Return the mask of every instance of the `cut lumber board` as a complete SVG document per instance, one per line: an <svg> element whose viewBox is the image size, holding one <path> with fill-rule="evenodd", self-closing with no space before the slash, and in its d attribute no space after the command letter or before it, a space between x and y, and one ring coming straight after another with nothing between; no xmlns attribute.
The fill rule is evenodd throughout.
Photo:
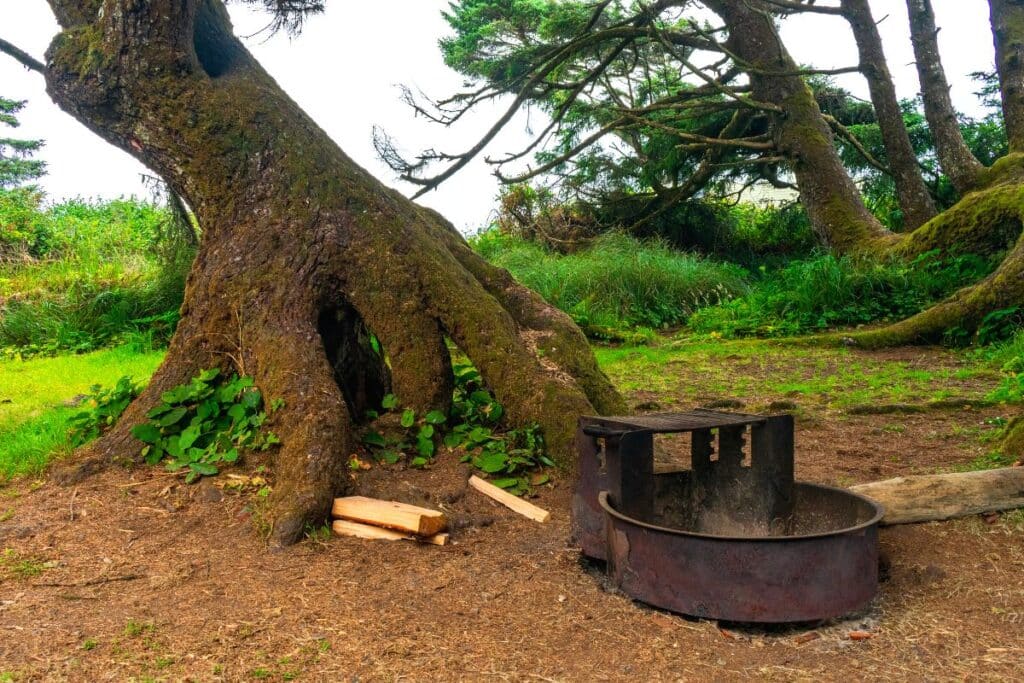
<svg viewBox="0 0 1024 683"><path fill-rule="evenodd" d="M432 536L447 529L447 520L444 514L438 511L403 503L382 500L358 496L335 498L331 512L335 518L341 518L410 533L420 536Z"/></svg>
<svg viewBox="0 0 1024 683"><path fill-rule="evenodd" d="M440 533L424 537L417 536L410 534L352 521L339 519L332 522L332 530L337 535L376 540L386 540L390 541L407 540L442 546L447 543L450 534Z"/></svg>
<svg viewBox="0 0 1024 683"><path fill-rule="evenodd" d="M1024 467L1010 467L983 471L902 477L850 487L850 490L876 500L886 509L881 524L886 525L945 520L989 512L995 512L1024 507Z"/></svg>
<svg viewBox="0 0 1024 683"><path fill-rule="evenodd" d="M541 523L546 522L550 516L550 512L536 506L491 484L475 475L469 478L469 483L474 489L507 507L519 514Z"/></svg>

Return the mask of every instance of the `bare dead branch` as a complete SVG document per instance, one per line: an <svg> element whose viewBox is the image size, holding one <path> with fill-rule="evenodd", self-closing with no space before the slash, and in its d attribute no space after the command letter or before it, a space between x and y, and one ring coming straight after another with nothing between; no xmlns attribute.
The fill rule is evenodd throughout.
<svg viewBox="0 0 1024 683"><path fill-rule="evenodd" d="M0 52L4 53L12 57L28 69L41 73L45 73L45 64L19 48L4 39L0 38Z"/></svg>
<svg viewBox="0 0 1024 683"><path fill-rule="evenodd" d="M822 116L837 133L860 153L863 158L873 167L882 172L888 175L892 175L892 171L873 156L863 145L850 130L831 115L822 112Z"/></svg>

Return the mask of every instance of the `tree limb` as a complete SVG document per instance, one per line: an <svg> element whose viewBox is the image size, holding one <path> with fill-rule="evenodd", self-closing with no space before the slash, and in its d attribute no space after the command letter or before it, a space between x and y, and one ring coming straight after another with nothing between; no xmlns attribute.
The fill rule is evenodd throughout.
<svg viewBox="0 0 1024 683"><path fill-rule="evenodd" d="M873 156L853 134L849 129L832 116L823 112L822 116L837 133L860 153L871 166L888 175L892 175L891 169L883 164Z"/></svg>
<svg viewBox="0 0 1024 683"><path fill-rule="evenodd" d="M833 15L844 15L843 8L832 6L818 6L813 4L813 0L809 5L795 0L763 0L768 4L787 10L795 12L808 12Z"/></svg>
<svg viewBox="0 0 1024 683"><path fill-rule="evenodd" d="M0 37L0 51L12 57L28 69L41 73L45 73L45 64L31 56L31 55L5 40Z"/></svg>

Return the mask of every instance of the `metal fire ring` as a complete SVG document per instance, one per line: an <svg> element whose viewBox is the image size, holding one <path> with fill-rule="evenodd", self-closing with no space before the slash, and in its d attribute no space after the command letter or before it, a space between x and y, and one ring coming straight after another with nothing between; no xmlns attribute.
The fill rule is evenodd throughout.
<svg viewBox="0 0 1024 683"><path fill-rule="evenodd" d="M876 593L878 577L877 529L883 508L866 497L838 488L793 481L793 424L791 416L759 416L699 410L688 413L633 417L582 418L576 440L581 456L580 475L573 501L573 534L586 556L606 560L608 576L625 594L656 606L694 616L744 622L801 622L837 617L864 607ZM655 473L653 465L654 434L690 432L691 470Z"/></svg>

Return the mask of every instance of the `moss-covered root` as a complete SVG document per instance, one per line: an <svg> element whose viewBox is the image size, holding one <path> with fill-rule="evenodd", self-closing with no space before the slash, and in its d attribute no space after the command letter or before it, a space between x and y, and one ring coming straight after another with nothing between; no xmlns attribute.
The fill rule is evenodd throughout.
<svg viewBox="0 0 1024 683"><path fill-rule="evenodd" d="M422 212L434 237L443 243L455 258L513 318L535 355L575 382L599 415L627 414L628 407L605 373L600 369L585 337L568 315L544 301L538 294L515 281L507 270L494 266L474 252L450 222L436 212L423 208Z"/></svg>
<svg viewBox="0 0 1024 683"><path fill-rule="evenodd" d="M947 299L912 317L884 328L850 335L858 345L872 348L917 343L938 342L949 330L960 329L967 333L975 333L987 314L994 311L1020 305L1024 300L1024 238L1023 236L994 273L977 284L960 290Z"/></svg>
<svg viewBox="0 0 1024 683"><path fill-rule="evenodd" d="M268 399L283 401L283 406L274 414L271 427L282 443L274 458L274 485L265 519L272 544L281 546L300 541L308 524L319 524L328 517L333 497L344 493L346 485L344 463L354 447L351 418L313 325L298 318L290 320L281 315L282 324L275 326L262 325L252 330L249 357L256 363L252 371L257 385Z"/></svg>
<svg viewBox="0 0 1024 683"><path fill-rule="evenodd" d="M967 194L956 204L913 232L907 234L894 244L882 244L872 251L891 252L907 258L934 250L950 253L990 254L1001 251L1014 242L1021 233L1024 207L1024 154L1013 154L1001 159L983 173L983 187Z"/></svg>
<svg viewBox="0 0 1024 683"><path fill-rule="evenodd" d="M1024 415L1017 415L1005 428L1000 441L999 451L1004 455L1016 458L1019 461L1024 461Z"/></svg>

